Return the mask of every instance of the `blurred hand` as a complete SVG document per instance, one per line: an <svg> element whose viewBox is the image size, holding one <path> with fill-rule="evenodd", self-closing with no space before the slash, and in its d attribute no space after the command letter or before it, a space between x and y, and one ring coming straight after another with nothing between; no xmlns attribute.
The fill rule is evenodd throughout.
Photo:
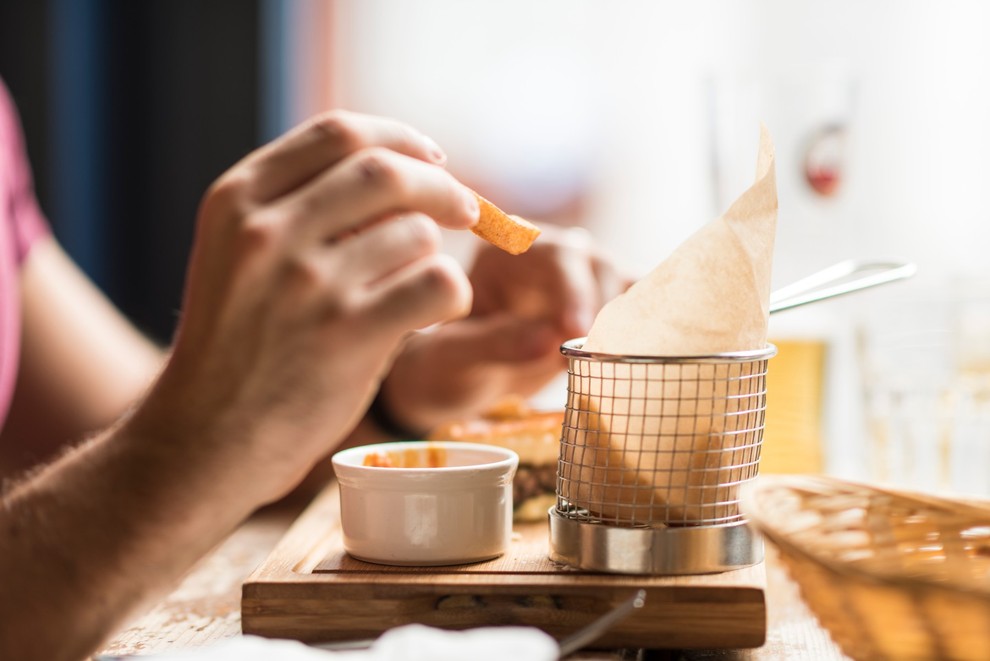
<svg viewBox="0 0 990 661"><path fill-rule="evenodd" d="M481 249L470 271L470 278L475 294L472 316L487 317L506 313L525 323L531 329L547 325L554 336L552 350L556 352L560 341L582 336L589 330L600 307L631 285L630 278L620 273L616 265L594 243L593 237L583 228L561 228L543 224L543 233L529 252L515 257L487 246Z"/></svg>
<svg viewBox="0 0 990 661"><path fill-rule="evenodd" d="M468 318L413 337L396 361L383 389L386 405L392 416L410 429L426 431L447 420L478 414L509 393L530 396L542 388L563 369L565 362L558 349L564 341L587 334L600 306L626 289L632 283L597 249L590 235L582 229L565 229L542 225L543 233L529 252L515 257L487 245L481 248L469 273L474 292L474 305Z"/></svg>
<svg viewBox="0 0 990 661"><path fill-rule="evenodd" d="M357 424L403 337L413 330L467 314L472 294L465 274L454 261L438 253L439 225L464 229L476 223L478 211L473 195L441 167L445 157L431 140L395 121L332 111L244 158L214 184L201 203L183 313L173 352L161 378L129 424L146 431L166 429L173 443L194 439L207 458L229 461L229 470L241 471L244 484L263 489L271 499L282 494Z"/></svg>

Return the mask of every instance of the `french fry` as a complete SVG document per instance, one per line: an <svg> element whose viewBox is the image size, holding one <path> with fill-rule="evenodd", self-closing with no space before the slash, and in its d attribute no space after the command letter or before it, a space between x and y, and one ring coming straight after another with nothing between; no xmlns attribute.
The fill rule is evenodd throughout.
<svg viewBox="0 0 990 661"><path fill-rule="evenodd" d="M531 223L517 216L509 216L483 197L475 193L480 207L480 213L479 222L471 229L475 234L499 248L513 255L518 255L527 251L542 231Z"/></svg>

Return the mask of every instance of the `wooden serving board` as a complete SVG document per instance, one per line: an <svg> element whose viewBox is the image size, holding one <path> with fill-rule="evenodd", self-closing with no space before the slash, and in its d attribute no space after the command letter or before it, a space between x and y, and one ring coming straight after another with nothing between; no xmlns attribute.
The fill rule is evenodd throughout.
<svg viewBox="0 0 990 661"><path fill-rule="evenodd" d="M615 627L596 644L600 647L655 648L744 648L762 646L766 636L765 574L763 565L720 574L675 577L629 576L577 571L550 561L547 524L517 525L508 554L493 561L450 567L392 567L367 563L350 558L343 550L339 516L339 492L335 484L327 488L296 521L264 563L242 584L242 632L314 642L372 638L391 628L412 622L452 629L510 624L536 626L559 639L575 631L641 589L647 590L646 605Z"/></svg>

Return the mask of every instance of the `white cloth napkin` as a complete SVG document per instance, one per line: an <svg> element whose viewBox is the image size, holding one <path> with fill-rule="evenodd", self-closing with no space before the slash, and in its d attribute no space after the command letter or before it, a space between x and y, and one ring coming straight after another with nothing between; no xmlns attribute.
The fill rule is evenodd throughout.
<svg viewBox="0 0 990 661"><path fill-rule="evenodd" d="M527 627L490 627L459 631L448 631L414 624L393 629L383 634L368 649L332 652L309 647L297 641L268 639L254 636L246 636L230 639L212 646L141 658L157 661L429 661L505 661L553 661L558 658L559 650L557 642L550 636L539 629Z"/></svg>

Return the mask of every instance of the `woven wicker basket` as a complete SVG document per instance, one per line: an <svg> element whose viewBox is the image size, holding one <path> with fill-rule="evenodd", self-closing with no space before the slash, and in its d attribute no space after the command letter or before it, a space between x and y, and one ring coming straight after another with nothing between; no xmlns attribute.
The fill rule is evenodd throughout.
<svg viewBox="0 0 990 661"><path fill-rule="evenodd" d="M823 477L764 476L746 490L742 506L751 523L776 546L791 575L800 587L802 597L845 653L858 660L959 659L990 660L990 506L913 493L902 492Z"/></svg>

